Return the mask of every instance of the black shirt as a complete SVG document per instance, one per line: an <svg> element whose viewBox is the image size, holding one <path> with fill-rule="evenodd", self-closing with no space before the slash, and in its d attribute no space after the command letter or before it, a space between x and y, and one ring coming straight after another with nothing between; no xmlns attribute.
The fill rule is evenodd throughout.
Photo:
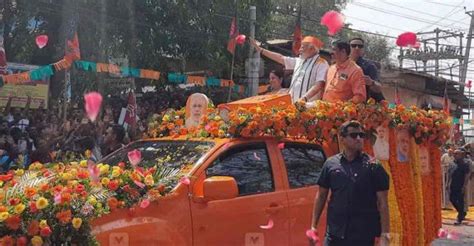
<svg viewBox="0 0 474 246"><path fill-rule="evenodd" d="M323 167L318 181L318 185L331 190L331 195L328 206L327 217L327 232L331 235L341 238L354 239L372 239L380 235L381 231L380 216L377 206L377 199L376 192L381 191L385 191L389 189L389 176L381 165L371 162L368 154L362 153L352 161L348 161L341 153L327 159Z"/></svg>
<svg viewBox="0 0 474 246"><path fill-rule="evenodd" d="M450 189L453 190L461 190L464 185L465 177L470 171L470 163L466 161L463 159L459 160L455 160L456 165L452 173L451 178L451 182Z"/></svg>
<svg viewBox="0 0 474 246"><path fill-rule="evenodd" d="M359 57L356 62L356 63L363 71L364 75L368 76L373 80L379 82L379 77L378 70L373 61ZM377 102L379 102L385 99L382 93L377 93L370 90L368 86L366 86L367 98L367 99L372 98Z"/></svg>

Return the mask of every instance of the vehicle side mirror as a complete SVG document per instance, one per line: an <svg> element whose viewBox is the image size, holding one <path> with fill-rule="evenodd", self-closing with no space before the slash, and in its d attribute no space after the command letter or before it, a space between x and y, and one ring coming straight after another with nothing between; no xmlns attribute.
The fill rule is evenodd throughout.
<svg viewBox="0 0 474 246"><path fill-rule="evenodd" d="M232 177L226 176L214 176L204 180L203 186L203 190L204 200L206 201L219 200L230 199L234 198L238 196L238 188L236 180Z"/></svg>

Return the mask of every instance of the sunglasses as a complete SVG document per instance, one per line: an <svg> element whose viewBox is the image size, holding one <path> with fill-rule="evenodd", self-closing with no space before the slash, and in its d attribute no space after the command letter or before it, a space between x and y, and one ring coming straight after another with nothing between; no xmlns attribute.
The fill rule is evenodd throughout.
<svg viewBox="0 0 474 246"><path fill-rule="evenodd" d="M361 49L365 47L364 46L363 44L351 44L351 46L350 44L351 48L356 48L357 47Z"/></svg>
<svg viewBox="0 0 474 246"><path fill-rule="evenodd" d="M355 138L360 137L362 139L366 138L366 133L362 132L351 132L353 133L349 133L345 136L348 136L354 139L357 139Z"/></svg>

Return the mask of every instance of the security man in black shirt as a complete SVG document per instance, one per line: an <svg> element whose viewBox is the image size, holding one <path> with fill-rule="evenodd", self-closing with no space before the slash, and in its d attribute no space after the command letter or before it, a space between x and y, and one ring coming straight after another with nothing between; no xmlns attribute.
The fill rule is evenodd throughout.
<svg viewBox="0 0 474 246"><path fill-rule="evenodd" d="M363 71L366 85L367 99L372 98L377 102L379 102L385 99L381 90L381 86L379 82L379 73L377 68L374 62L370 60L363 58L364 53L365 43L362 38L354 38L350 40L351 52L351 59L356 62L356 63Z"/></svg>
<svg viewBox="0 0 474 246"><path fill-rule="evenodd" d="M466 160L465 157L466 150L463 148L459 148L454 151L454 159L455 166L453 170L451 175L450 192L450 200L453 205L458 213L457 220L453 225L460 225L465 218L466 214L464 207L464 195L468 181L470 172L470 165L469 160Z"/></svg>
<svg viewBox="0 0 474 246"><path fill-rule="evenodd" d="M339 133L343 151L338 154L327 159L323 166L318 182L319 190L315 203L312 225L313 230L317 228L321 214L325 206L329 191L331 192L327 213L327 227L324 245L354 245L361 246L368 245L373 246L376 237L381 236L381 245L389 245L389 216L387 199L389 186L389 176L381 165L373 162L367 154L362 152L365 134L360 123L356 121L349 121L342 125Z"/></svg>

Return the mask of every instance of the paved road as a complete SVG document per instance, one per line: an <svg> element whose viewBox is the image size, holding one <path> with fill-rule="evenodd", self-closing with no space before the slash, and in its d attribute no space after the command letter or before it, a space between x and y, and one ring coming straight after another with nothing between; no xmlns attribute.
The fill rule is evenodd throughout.
<svg viewBox="0 0 474 246"><path fill-rule="evenodd" d="M459 234L459 240L439 239L438 239L431 244L434 246L442 246L447 245L445 246L458 245L474 245L474 221L472 220L465 221L462 226L455 226L452 224L456 221L455 220L447 219L443 219L443 227L444 229L449 231L453 231Z"/></svg>

